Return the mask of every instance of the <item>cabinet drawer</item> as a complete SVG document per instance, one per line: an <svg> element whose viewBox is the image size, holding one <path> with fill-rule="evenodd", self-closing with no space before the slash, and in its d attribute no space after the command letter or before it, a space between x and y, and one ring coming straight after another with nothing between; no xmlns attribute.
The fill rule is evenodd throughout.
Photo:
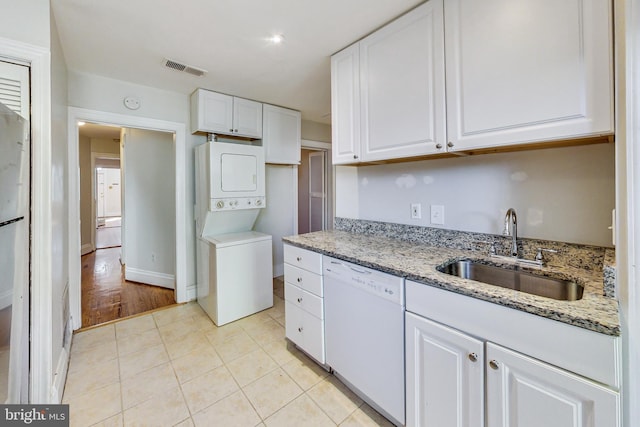
<svg viewBox="0 0 640 427"><path fill-rule="evenodd" d="M300 348L322 364L325 363L324 323L324 321L317 318L293 304L289 301L285 301L286 318L285 323L286 337L296 344Z"/></svg>
<svg viewBox="0 0 640 427"><path fill-rule="evenodd" d="M296 286L289 283L285 283L285 300L299 307L305 311L320 319L324 319L323 299Z"/></svg>
<svg viewBox="0 0 640 427"><path fill-rule="evenodd" d="M284 262L311 272L318 274L322 274L322 255L318 253L285 244L284 247Z"/></svg>
<svg viewBox="0 0 640 427"><path fill-rule="evenodd" d="M320 297L324 296L323 295L322 276L291 265L285 262L284 267L284 272L285 282L292 284Z"/></svg>

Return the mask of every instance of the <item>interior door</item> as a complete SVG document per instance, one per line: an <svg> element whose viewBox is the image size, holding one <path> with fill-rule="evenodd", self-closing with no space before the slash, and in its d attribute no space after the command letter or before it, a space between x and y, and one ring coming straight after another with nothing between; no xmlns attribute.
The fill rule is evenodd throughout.
<svg viewBox="0 0 640 427"><path fill-rule="evenodd" d="M309 153L309 232L325 230L326 226L326 195L325 160L326 152L322 151L318 151Z"/></svg>
<svg viewBox="0 0 640 427"><path fill-rule="evenodd" d="M104 169L96 169L96 199L97 204L96 213L96 228L102 224L103 224L103 219L105 216L104 190Z"/></svg>
<svg viewBox="0 0 640 427"><path fill-rule="evenodd" d="M0 116L0 192L2 196L0 206L0 272L2 276L0 283L0 403L18 404L28 402L30 313L29 307L30 219L29 199L30 179L29 108L29 67L0 61L0 105L2 112Z"/></svg>
<svg viewBox="0 0 640 427"><path fill-rule="evenodd" d="M103 170L104 176L104 180L103 184L104 188L104 216L109 217L117 217L121 216L121 206L120 169L111 168Z"/></svg>

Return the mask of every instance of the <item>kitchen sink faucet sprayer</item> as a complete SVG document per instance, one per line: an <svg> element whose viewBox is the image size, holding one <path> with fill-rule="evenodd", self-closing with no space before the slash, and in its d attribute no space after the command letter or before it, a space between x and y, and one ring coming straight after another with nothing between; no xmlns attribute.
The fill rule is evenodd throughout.
<svg viewBox="0 0 640 427"><path fill-rule="evenodd" d="M506 236L512 236L511 255L517 258L518 254L517 241L517 218L515 209L509 208L506 213L505 217L504 226L504 230L503 234ZM511 224L511 232L510 229L509 224Z"/></svg>

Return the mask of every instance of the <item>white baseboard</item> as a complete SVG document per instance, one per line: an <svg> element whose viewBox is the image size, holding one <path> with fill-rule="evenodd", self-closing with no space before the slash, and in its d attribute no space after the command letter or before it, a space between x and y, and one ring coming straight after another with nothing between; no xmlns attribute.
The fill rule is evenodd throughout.
<svg viewBox="0 0 640 427"><path fill-rule="evenodd" d="M195 301L197 298L197 286L195 285L191 285L187 287L187 301Z"/></svg>
<svg viewBox="0 0 640 427"><path fill-rule="evenodd" d="M58 360L54 374L53 383L51 389L51 403L60 404L62 401L67 374L69 361L69 353L66 348L62 348Z"/></svg>
<svg viewBox="0 0 640 427"><path fill-rule="evenodd" d="M125 280L131 281L163 287L173 289L175 288L175 276L168 274L150 271L125 266Z"/></svg>
<svg viewBox="0 0 640 427"><path fill-rule="evenodd" d="M87 244L83 244L81 247L81 255L84 255L93 252L94 250L93 246L89 243Z"/></svg>
<svg viewBox="0 0 640 427"><path fill-rule="evenodd" d="M0 310L1 310L13 304L13 290L11 289L0 294Z"/></svg>

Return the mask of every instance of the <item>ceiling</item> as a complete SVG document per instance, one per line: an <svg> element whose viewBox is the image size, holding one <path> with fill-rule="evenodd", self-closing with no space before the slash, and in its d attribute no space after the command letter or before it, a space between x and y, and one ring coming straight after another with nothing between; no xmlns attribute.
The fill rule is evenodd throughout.
<svg viewBox="0 0 640 427"><path fill-rule="evenodd" d="M146 0L50 0L66 61L69 69L187 94L199 87L295 109L302 112L303 119L330 124L330 56L422 2L418 0L196 0L170 1ZM206 77L197 77L163 67L164 58L207 70ZM266 39L275 34L284 34L284 42L277 46Z"/></svg>
<svg viewBox="0 0 640 427"><path fill-rule="evenodd" d="M120 133L121 129L120 127L112 126L101 125L92 123L87 123L83 125L78 127L79 131L79 135L82 136L94 139L120 139Z"/></svg>

